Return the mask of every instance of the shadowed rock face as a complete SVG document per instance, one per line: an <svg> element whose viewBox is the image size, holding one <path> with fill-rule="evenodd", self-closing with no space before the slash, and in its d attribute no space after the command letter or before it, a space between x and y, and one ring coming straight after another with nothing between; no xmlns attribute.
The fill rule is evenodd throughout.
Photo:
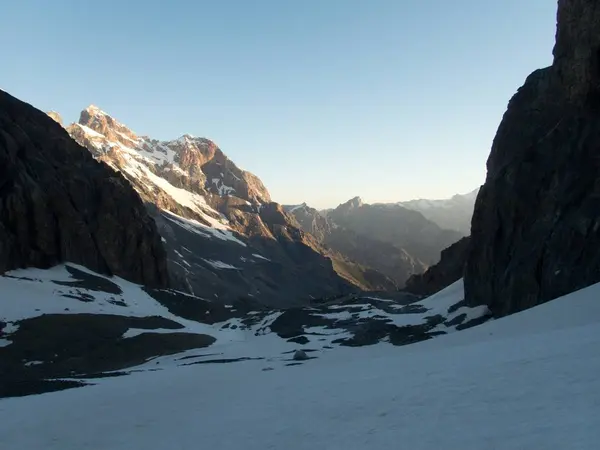
<svg viewBox="0 0 600 450"><path fill-rule="evenodd" d="M126 180L107 166L94 160L90 153L75 142L59 124L44 113L0 90L0 274L11 269L29 266L45 268L63 261L69 261L83 265L101 273L114 274L133 281L159 287L168 285L165 254L154 222L148 215L139 197Z"/></svg>
<svg viewBox="0 0 600 450"><path fill-rule="evenodd" d="M600 142L600 5L591 0L560 0L558 4L558 20L553 65L533 72L511 100L497 132L487 164L487 179L477 198L472 225L472 238L465 271L465 296L468 304L487 304L498 317L531 307L600 281L600 160L598 153Z"/></svg>
<svg viewBox="0 0 600 450"><path fill-rule="evenodd" d="M407 280L405 291L419 295L431 295L441 290L455 282L463 276L464 268L467 252L469 248L470 237L465 237L441 252L441 258L439 262L428 269L425 273L413 275Z"/></svg>

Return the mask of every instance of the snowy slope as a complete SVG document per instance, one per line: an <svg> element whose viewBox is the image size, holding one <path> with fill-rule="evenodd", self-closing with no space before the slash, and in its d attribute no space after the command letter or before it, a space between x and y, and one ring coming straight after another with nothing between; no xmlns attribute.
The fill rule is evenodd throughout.
<svg viewBox="0 0 600 450"><path fill-rule="evenodd" d="M38 396L0 400L0 448L65 450L86 448L120 450L180 448L261 449L362 449L387 448L471 450L494 449L595 449L600 438L598 419L600 412L600 354L597 350L600 344L600 284L521 313L453 334L409 346L395 347L385 344L357 349L341 348L299 366L274 368L265 372L263 361L248 361L237 364L198 365L134 374L128 377L104 380L95 386Z"/></svg>
<svg viewBox="0 0 600 450"><path fill-rule="evenodd" d="M4 347L9 346L14 334L23 322L45 315L102 315L143 318L160 317L176 323L178 328L160 330L159 333L196 333L215 337L215 345L227 344L233 341L261 341L265 335L273 335L281 342L280 349L287 350L298 347L297 341L311 345L315 349L321 350L335 344L366 345L395 338L393 332L407 328L402 336L408 338L414 335L426 338L451 332L487 317L488 311L486 307L469 308L461 305L463 294L462 281L457 282L435 296L407 305L381 298L353 296L342 301L308 307L283 310L267 309L250 304L220 305L180 292L165 290L150 290L117 277L100 276L81 266L66 264L48 270L28 269L13 271L0 278L0 324L0 338ZM372 325L376 323L382 326L376 339L366 338L356 342L361 331L361 325ZM236 268L219 261L208 260L210 264L224 270ZM145 332L152 333L157 331L150 326ZM423 327L414 330L409 327Z"/></svg>
<svg viewBox="0 0 600 450"><path fill-rule="evenodd" d="M476 325L489 319L488 308L465 308L461 282L457 283L437 296L415 303L412 296L400 296L398 301L352 295L328 301L315 301L313 305L282 310L267 308L248 298L229 303L210 301L176 291L145 288L116 277L100 276L82 267L68 264L48 270L32 269L13 271L0 278L0 398L35 394L95 383L108 376L124 376L134 372L192 365L257 360L263 370L298 364L292 357L296 350L304 350L312 361L344 347L372 346L379 344L400 346L432 338ZM205 263L225 272L235 272L238 268L216 260L206 260Z"/></svg>

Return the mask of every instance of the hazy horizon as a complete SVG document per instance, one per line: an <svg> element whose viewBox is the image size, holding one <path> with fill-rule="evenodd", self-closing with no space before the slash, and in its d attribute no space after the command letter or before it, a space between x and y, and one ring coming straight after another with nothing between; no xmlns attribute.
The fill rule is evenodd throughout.
<svg viewBox="0 0 600 450"><path fill-rule="evenodd" d="M44 111L56 110L67 123L78 120L79 112L92 102L139 134L169 141L187 133L212 139L236 164L260 177L276 202L286 204L306 203L318 209L333 207L359 195L366 203L387 203L417 199L441 199L473 191L485 181L485 163L497 128L509 100L531 71L551 64L556 2L508 0L499 5L470 0L455 1L337 0L284 5L274 0L206 2L133 1L123 4L108 0L94 6L73 0L58 0L49 11L42 0L24 0L7 5L7 20L0 37L10 44L5 58L11 70L3 73L2 89ZM24 22L28 24L28 34L18 33Z"/></svg>

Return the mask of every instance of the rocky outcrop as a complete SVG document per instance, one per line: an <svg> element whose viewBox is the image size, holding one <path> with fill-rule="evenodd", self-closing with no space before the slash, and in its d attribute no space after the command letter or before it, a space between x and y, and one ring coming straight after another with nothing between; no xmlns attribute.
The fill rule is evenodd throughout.
<svg viewBox="0 0 600 450"><path fill-rule="evenodd" d="M487 179L477 198L472 224L472 236L464 279L466 300L470 305L487 304L496 316L500 316L523 310L600 281L600 183L600 161L598 154L600 139L600 8L595 0L559 0L553 66L533 72L511 100L497 132L487 164Z"/></svg>
<svg viewBox="0 0 600 450"><path fill-rule="evenodd" d="M165 254L154 221L150 219L139 197L126 180L104 164L94 160L88 151L78 145L59 124L42 112L0 90L0 273L17 268L32 266L45 268L63 261L69 261L80 264L98 272L118 275L132 281L160 287L168 285Z"/></svg>
<svg viewBox="0 0 600 450"><path fill-rule="evenodd" d="M424 273L411 276L406 283L405 291L418 295L431 295L445 288L460 279L463 275L468 250L470 241L470 237L465 237L442 251L440 261L436 264L432 266Z"/></svg>

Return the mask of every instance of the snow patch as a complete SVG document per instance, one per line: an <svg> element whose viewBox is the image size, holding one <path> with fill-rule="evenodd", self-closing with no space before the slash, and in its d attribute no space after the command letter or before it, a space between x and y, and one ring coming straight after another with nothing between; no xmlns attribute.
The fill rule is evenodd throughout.
<svg viewBox="0 0 600 450"><path fill-rule="evenodd" d="M232 265L225 263L221 261L206 259L203 258L204 261L213 267L217 269L233 269L238 270L240 269Z"/></svg>
<svg viewBox="0 0 600 450"><path fill-rule="evenodd" d="M168 211L163 211L163 216L172 222L191 232L198 234L205 237L214 237L222 240L231 241L244 247L248 245L233 235L233 233L226 227L217 229L204 225L197 221L192 219L187 219Z"/></svg>
<svg viewBox="0 0 600 450"><path fill-rule="evenodd" d="M102 138L106 137L103 134L99 133L92 129L84 125L77 123L76 124L77 126L83 130L85 134L92 138Z"/></svg>

